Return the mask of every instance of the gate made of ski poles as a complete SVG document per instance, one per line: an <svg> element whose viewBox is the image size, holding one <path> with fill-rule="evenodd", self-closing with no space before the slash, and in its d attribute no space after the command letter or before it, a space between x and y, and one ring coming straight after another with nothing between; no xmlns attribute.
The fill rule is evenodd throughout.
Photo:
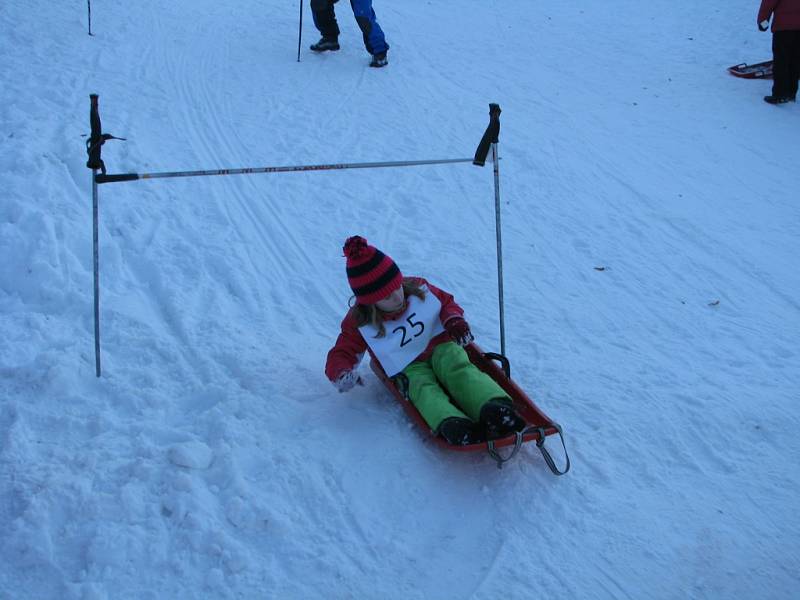
<svg viewBox="0 0 800 600"><path fill-rule="evenodd" d="M106 141L113 139L125 140L103 132L99 115L98 94L90 94L90 136L87 142L87 167L92 170L94 320L95 364L96 376L101 377L99 259L99 185L148 179L194 177L225 175L241 175L273 173L420 166L425 165L468 163L484 167L490 149L493 164L495 199L499 309L501 354L505 355L504 315L499 180L499 159L498 148L500 124L499 117L501 110L498 104L489 104L490 121L473 157L423 160L324 164L310 165L276 166L169 172L108 174L102 158L102 147Z"/></svg>

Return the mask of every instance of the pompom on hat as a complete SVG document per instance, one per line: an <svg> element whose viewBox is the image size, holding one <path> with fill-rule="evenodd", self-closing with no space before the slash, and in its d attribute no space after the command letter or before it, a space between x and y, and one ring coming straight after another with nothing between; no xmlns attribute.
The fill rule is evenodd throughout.
<svg viewBox="0 0 800 600"><path fill-rule="evenodd" d="M402 285L403 275L394 261L389 257L373 246L368 244L366 239L360 236L352 236L347 239L343 247L343 251L346 258L346 270L349 284L358 303L364 305L374 304L388 296Z"/></svg>

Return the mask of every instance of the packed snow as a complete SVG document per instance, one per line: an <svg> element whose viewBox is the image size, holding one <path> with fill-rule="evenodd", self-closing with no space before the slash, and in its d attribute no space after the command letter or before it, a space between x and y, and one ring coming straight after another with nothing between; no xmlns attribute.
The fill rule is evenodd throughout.
<svg viewBox="0 0 800 600"><path fill-rule="evenodd" d="M342 51L314 56L307 48L318 37L305 2L301 59L297 61L299 3L264 1L93 2L89 37L87 3L9 0L0 6L0 589L1 600L234 598L441 599L540 598L787 599L800 597L800 417L799 105L765 105L771 81L731 78L725 67L770 59L770 36L756 30L757 0L572 2L375 0L374 7L391 46L387 68L372 70L348 2L337 3ZM121 138L102 147L110 174L471 157L487 124L489 102L502 106L499 154L506 348L515 381L563 428L573 469L563 477L552 476L533 443L501 470L487 454L442 451L413 423L364 362L359 369L366 385L339 395L322 372L350 296L341 248L346 236L360 234L393 257L405 274L422 276L456 295L482 348L500 351L493 168L467 164L135 181L99 186L102 377L95 377L92 289L92 185L85 152L90 93L98 93L103 130ZM566 459L556 439L547 439L558 465Z"/></svg>

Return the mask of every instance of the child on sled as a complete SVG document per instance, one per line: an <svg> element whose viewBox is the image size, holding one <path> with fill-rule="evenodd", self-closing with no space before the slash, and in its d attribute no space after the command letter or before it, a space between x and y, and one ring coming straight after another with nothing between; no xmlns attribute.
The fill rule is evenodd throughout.
<svg viewBox="0 0 800 600"><path fill-rule="evenodd" d="M341 331L334 346L328 353L325 372L340 392L348 391L361 381L355 370L365 352L378 361L389 376L404 374L408 381L408 397L432 430L453 445L468 445L502 437L525 427L525 422L514 411L510 397L495 381L472 364L464 348L474 339L461 307L455 302L452 295L436 287L421 277L404 277L393 260L358 235L347 239L344 245L347 277L355 298L341 324Z"/></svg>

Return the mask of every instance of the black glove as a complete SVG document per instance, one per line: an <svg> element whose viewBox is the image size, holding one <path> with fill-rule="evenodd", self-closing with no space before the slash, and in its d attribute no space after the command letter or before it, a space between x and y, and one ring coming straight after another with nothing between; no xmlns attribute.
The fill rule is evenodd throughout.
<svg viewBox="0 0 800 600"><path fill-rule="evenodd" d="M759 22L758 25L759 30L763 32L767 31L769 28L769 21L767 18L766 20Z"/></svg>

